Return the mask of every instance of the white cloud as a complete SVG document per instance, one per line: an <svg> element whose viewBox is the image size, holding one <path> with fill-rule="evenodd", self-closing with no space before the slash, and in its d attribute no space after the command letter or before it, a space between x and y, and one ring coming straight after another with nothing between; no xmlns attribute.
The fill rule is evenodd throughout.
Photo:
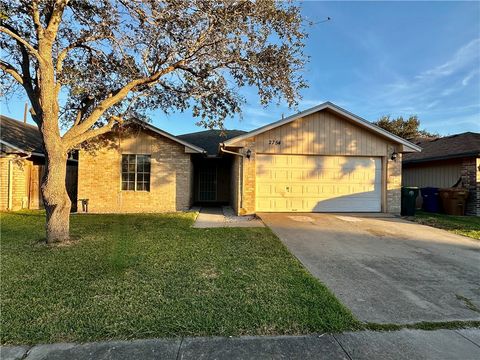
<svg viewBox="0 0 480 360"><path fill-rule="evenodd" d="M424 80L434 80L440 77L448 76L474 63L478 65L478 61L480 57L480 37L471 41L467 44L459 49L451 59L444 63L431 69L427 70L416 76L417 79Z"/></svg>
<svg viewBox="0 0 480 360"><path fill-rule="evenodd" d="M480 70L475 70L471 72L462 80L462 86L467 86L472 79L473 78L477 75L480 74Z"/></svg>

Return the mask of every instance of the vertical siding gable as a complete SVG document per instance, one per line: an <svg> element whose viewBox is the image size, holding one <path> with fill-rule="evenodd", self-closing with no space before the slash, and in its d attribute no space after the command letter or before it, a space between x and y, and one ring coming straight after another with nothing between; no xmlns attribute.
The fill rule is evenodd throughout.
<svg viewBox="0 0 480 360"><path fill-rule="evenodd" d="M259 153L278 154L303 154L334 155L383 156L387 156L387 147L390 142L371 132L331 112L323 110L307 116L260 134L255 137L255 141L257 145L256 151ZM280 145L275 145L275 141L280 141Z"/></svg>

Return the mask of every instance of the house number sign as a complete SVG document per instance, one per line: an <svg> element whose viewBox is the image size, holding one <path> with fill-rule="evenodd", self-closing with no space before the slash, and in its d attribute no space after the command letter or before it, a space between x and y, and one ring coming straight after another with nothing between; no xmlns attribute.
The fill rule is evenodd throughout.
<svg viewBox="0 0 480 360"><path fill-rule="evenodd" d="M270 139L269 141L269 145L279 145L281 144L281 140L277 139Z"/></svg>

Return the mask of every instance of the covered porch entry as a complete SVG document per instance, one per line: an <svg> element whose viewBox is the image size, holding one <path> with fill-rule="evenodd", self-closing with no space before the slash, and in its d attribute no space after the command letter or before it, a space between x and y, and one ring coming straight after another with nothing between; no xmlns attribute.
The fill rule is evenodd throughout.
<svg viewBox="0 0 480 360"><path fill-rule="evenodd" d="M233 162L232 155L226 154L224 156L218 157L212 157L196 156L192 158L194 172L193 183L193 204L200 205L206 206L211 205L231 205L232 183L232 170Z"/></svg>

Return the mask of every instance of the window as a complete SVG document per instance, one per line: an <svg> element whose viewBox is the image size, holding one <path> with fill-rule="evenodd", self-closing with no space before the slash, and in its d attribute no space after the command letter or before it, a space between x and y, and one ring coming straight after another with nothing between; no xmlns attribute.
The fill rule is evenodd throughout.
<svg viewBox="0 0 480 360"><path fill-rule="evenodd" d="M146 155L124 154L122 157L122 190L141 191L150 191L150 155Z"/></svg>

